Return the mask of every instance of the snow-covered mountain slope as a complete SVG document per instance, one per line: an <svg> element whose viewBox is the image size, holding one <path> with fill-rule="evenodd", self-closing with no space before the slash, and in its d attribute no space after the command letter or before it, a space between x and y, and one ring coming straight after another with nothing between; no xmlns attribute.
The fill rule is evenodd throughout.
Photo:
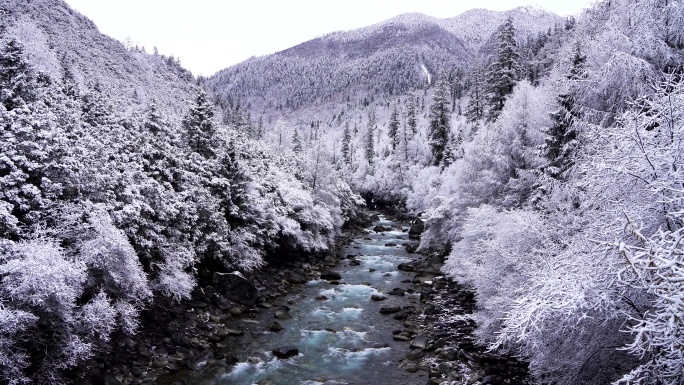
<svg viewBox="0 0 684 385"><path fill-rule="evenodd" d="M451 73L468 67L474 58L478 57L499 26L509 17L513 17L520 41L552 28L562 21L560 17L537 7L521 7L505 12L473 10L453 18L441 19L417 13L404 14L368 27L350 31L334 32L271 55L253 58L219 72L207 80L207 85L222 105L238 104L249 109L253 115L271 117L313 106L344 103L361 103L403 94L411 90L425 89L441 72Z"/></svg>
<svg viewBox="0 0 684 385"><path fill-rule="evenodd" d="M556 24L562 22L562 18L538 6L519 7L503 12L499 12L482 9L473 9L455 17L441 20L442 27L452 33L460 39L470 52L480 51L490 39L497 29L508 17L512 17L519 39L523 40L528 36L532 36L546 32Z"/></svg>
<svg viewBox="0 0 684 385"><path fill-rule="evenodd" d="M69 70L83 91L97 86L110 98L113 104L124 112L141 105L145 106L153 99L161 109L169 118L179 116L187 110L187 102L193 93L192 75L180 66L176 59L147 53L140 50L128 50L119 42L101 33L92 21L72 9L63 0L0 0L0 25L6 28L8 34L21 42L27 48L32 64L58 82L62 81L65 70Z"/></svg>

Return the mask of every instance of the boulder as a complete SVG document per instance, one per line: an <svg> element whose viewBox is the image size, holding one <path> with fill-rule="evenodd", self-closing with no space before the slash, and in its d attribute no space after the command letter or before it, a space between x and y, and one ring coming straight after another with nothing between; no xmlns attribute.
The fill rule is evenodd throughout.
<svg viewBox="0 0 684 385"><path fill-rule="evenodd" d="M371 300L376 301L382 301L387 299L386 297L382 295L375 294L371 296Z"/></svg>
<svg viewBox="0 0 684 385"><path fill-rule="evenodd" d="M274 356L280 359L286 359L295 356L299 354L298 348L297 348L293 346L283 346L285 347L280 347L273 350L272 352Z"/></svg>
<svg viewBox="0 0 684 385"><path fill-rule="evenodd" d="M420 235L424 232L425 228L424 222L422 220L418 219L417 219L413 225L411 227L408 234L410 238L415 239L420 238Z"/></svg>
<svg viewBox="0 0 684 385"><path fill-rule="evenodd" d="M330 270L323 272L320 277L321 279L330 281L333 280L339 280L342 278L340 273Z"/></svg>
<svg viewBox="0 0 684 385"><path fill-rule="evenodd" d="M274 317L280 319L291 319L292 317L289 313L290 308L286 306L277 307L274 313Z"/></svg>
<svg viewBox="0 0 684 385"><path fill-rule="evenodd" d="M373 222L376 222L380 220L380 219L379 215L375 214L372 214L369 219Z"/></svg>
<svg viewBox="0 0 684 385"><path fill-rule="evenodd" d="M391 305L389 306L380 308L379 312L381 313L379 314L390 314L397 313L401 311L401 307L396 305Z"/></svg>
<svg viewBox="0 0 684 385"><path fill-rule="evenodd" d="M414 253L418 250L419 244L418 242L408 242L403 244L408 254L409 253Z"/></svg>
<svg viewBox="0 0 684 385"><path fill-rule="evenodd" d="M254 306L260 299L260 295L258 290L255 285L244 277L239 272L225 273L220 273L216 272L213 277L215 289L226 298L232 301L248 306Z"/></svg>
<svg viewBox="0 0 684 385"><path fill-rule="evenodd" d="M374 227L373 230L374 231L377 233L385 232L387 229L385 227L378 225Z"/></svg>
<svg viewBox="0 0 684 385"><path fill-rule="evenodd" d="M268 325L269 330L276 332L283 330L284 328L280 323L274 320Z"/></svg>
<svg viewBox="0 0 684 385"><path fill-rule="evenodd" d="M415 270L415 264L410 262L406 262L408 263L402 263L398 265L398 270L409 272L414 272Z"/></svg>
<svg viewBox="0 0 684 385"><path fill-rule="evenodd" d="M401 288L394 288L389 292L387 293L388 295L399 296L404 296L406 290Z"/></svg>
<svg viewBox="0 0 684 385"><path fill-rule="evenodd" d="M292 284L303 284L307 282L307 279L303 276L297 273L291 271L287 271L286 273L285 271L284 277L285 281Z"/></svg>
<svg viewBox="0 0 684 385"><path fill-rule="evenodd" d="M413 349L419 349L424 350L427 346L427 336L423 335L417 335L410 343L410 348Z"/></svg>

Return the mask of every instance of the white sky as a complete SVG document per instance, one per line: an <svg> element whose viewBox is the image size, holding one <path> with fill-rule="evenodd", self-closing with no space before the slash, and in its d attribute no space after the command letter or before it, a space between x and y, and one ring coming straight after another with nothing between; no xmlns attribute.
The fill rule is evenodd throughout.
<svg viewBox="0 0 684 385"><path fill-rule="evenodd" d="M418 12L440 18L452 17L472 8L483 8L500 11L532 3L543 7L562 16L577 14L593 0L238 0L65 0L69 5L95 22L102 32L123 42L128 37L151 52L155 45L161 54L178 56L183 66L195 74L210 75L222 69L251 57L273 53L333 31L355 29L373 24L406 12Z"/></svg>

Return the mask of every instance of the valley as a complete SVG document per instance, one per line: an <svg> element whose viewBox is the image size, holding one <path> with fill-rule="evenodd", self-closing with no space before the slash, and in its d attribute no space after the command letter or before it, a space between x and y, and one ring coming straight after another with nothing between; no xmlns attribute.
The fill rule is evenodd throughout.
<svg viewBox="0 0 684 385"><path fill-rule="evenodd" d="M684 382L682 231L682 141L684 137L684 2L677 0L606 0L593 3L575 17L561 17L538 6L522 5L504 12L476 9L444 19L410 12L360 29L331 32L273 54L251 58L207 76L193 76L176 57L104 36L93 22L61 0L0 0L0 384L374 384L607 384L676 385Z"/></svg>

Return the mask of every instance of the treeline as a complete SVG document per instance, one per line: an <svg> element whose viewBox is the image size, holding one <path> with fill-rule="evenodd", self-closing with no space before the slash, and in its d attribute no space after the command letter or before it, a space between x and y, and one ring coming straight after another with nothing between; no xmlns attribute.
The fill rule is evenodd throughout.
<svg viewBox="0 0 684 385"><path fill-rule="evenodd" d="M315 252L328 249L359 200L346 183L333 172L311 184L299 167L300 159L294 154L273 153L268 147L217 121L213 106L200 88L180 123L167 118L153 101L127 114L120 113L97 85L83 92L66 65L59 79L33 69L22 44L8 36L1 36L0 49L0 377L7 383L60 383L60 373L106 348L115 333L135 334L141 309L154 305L154 298L167 297L177 301L188 297L204 264L227 270L249 271L265 264L267 255L284 257L299 252Z"/></svg>

